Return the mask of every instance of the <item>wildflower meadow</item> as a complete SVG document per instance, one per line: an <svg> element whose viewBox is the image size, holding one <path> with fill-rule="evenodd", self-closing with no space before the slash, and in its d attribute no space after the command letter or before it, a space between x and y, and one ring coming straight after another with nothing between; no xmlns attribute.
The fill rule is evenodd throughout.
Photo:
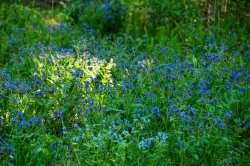
<svg viewBox="0 0 250 166"><path fill-rule="evenodd" d="M206 1L186 0L73 0L54 0L50 1L34 0L2 1L0 3L0 166L76 166L95 165L106 166L113 165L140 166L195 165L199 166L236 165L246 166L250 164L250 19L250 3L246 0L239 1L233 0L210 0Z"/></svg>

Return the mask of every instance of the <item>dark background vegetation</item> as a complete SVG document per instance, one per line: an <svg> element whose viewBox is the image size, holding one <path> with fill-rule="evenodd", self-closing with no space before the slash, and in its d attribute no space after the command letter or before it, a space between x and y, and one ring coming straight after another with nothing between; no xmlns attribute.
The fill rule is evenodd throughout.
<svg viewBox="0 0 250 166"><path fill-rule="evenodd" d="M100 30L102 35L116 34L120 32L130 34L137 37L144 35L156 37L163 27L167 27L171 30L176 27L195 22L208 27L215 24L226 25L225 30L229 30L231 28L239 28L249 32L250 30L250 1L246 0L132 0L113 0L109 1L105 0L77 0L65 0L63 1L57 0L1 0L1 14L0 19L2 28L6 28L7 25L11 25L20 22L24 24L29 20L33 13L29 10L34 9L39 11L48 10L55 10L54 14L57 14L63 11L67 11L67 18L61 16L60 21L70 21L71 24L78 25L85 23L89 24L91 28L98 29ZM23 9L15 9L14 5L20 5L26 7ZM55 20L55 15L48 17ZM96 13L100 10L103 10L103 13Z"/></svg>
<svg viewBox="0 0 250 166"><path fill-rule="evenodd" d="M153 165L158 161L157 165L203 165L245 165L249 162L250 100L249 96L250 14L250 2L246 0L74 0L0 0L0 133L0 164L7 165L14 163L18 165L69 165L93 164L98 165ZM161 144L158 137L165 137L166 144L155 148L156 144ZM146 141L149 145L144 151L141 144ZM34 123L34 116L42 119ZM124 137L123 142L119 140L118 135ZM130 126L126 124L127 119L132 122ZM122 130L127 131L131 136L124 134ZM115 126L121 126L118 132ZM142 116L148 120L142 121ZM107 144L101 147L103 141ZM190 123L186 123L189 117Z"/></svg>
<svg viewBox="0 0 250 166"><path fill-rule="evenodd" d="M235 31L233 35L246 42L248 40L245 34L249 34L250 30L250 1L246 0L155 0L113 0L109 1L105 0L75 0L66 0L62 1L56 0L2 0L0 4L0 27L1 37L0 42L4 43L11 28L18 27L44 26L44 24L53 25L64 23L82 28L88 28L88 32L99 38L106 36L110 36L110 40L115 40L117 36L121 36L124 33L132 36L135 38L141 38L146 40L147 45L153 47L158 43L162 45L174 45L171 47L179 52L181 46L188 44L194 46L200 43L205 31L212 31L216 28L217 33L222 36L231 30ZM5 59L8 59L9 49L2 45L0 47L0 62L5 62ZM51 43L51 37L45 37L42 41L46 44ZM192 28L187 28L187 25L192 25ZM179 43L182 45L177 45L173 43ZM62 40L62 46L65 46Z"/></svg>

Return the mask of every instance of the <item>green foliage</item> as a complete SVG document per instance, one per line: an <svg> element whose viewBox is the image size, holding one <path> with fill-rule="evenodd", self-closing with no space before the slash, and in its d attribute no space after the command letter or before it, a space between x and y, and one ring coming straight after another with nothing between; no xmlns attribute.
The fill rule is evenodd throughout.
<svg viewBox="0 0 250 166"><path fill-rule="evenodd" d="M75 1L70 4L61 1L63 8L56 8L52 11L24 6L19 3L1 3L0 52L0 165L245 165L249 164L250 137L250 100L249 96L250 60L248 25L241 16L248 14L243 10L240 17L234 12L243 8L242 2L246 5L247 1L240 2L228 1L229 13L233 17L230 21L224 16L213 15L210 24L205 23L206 18L203 16L205 4L200 4L195 1L177 1L173 0L155 1L132 1L128 0L116 1ZM221 5L212 0L212 7L218 9Z"/></svg>
<svg viewBox="0 0 250 166"><path fill-rule="evenodd" d="M101 32L101 34L114 34L120 32L120 31L123 26L125 17L127 13L126 10L127 7L120 5L122 4L118 1L110 2L109 1L101 2L87 1L83 2L79 1L76 1L71 4L65 8L66 13L70 16L72 20L75 25L82 25L86 24L90 27Z"/></svg>

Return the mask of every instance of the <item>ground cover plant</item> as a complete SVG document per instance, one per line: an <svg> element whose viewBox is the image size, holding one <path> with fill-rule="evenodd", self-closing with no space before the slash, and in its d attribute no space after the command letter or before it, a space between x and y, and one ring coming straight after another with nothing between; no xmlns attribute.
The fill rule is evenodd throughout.
<svg viewBox="0 0 250 166"><path fill-rule="evenodd" d="M200 13L200 5L192 1L186 11L180 7L188 2L167 0L160 6L158 1L77 1L68 3L61 1L55 9L40 9L35 2L25 5L13 2L0 3L0 13L10 13L1 15L0 37L0 165L140 165L248 165L250 160L250 40L247 25L241 17L231 18L231 22L223 18L212 15L209 24L205 23L207 17L196 15ZM230 1L229 5L234 6L236 2ZM145 14L140 16L138 10ZM170 11L171 3L175 4ZM241 22L236 21L240 18Z"/></svg>

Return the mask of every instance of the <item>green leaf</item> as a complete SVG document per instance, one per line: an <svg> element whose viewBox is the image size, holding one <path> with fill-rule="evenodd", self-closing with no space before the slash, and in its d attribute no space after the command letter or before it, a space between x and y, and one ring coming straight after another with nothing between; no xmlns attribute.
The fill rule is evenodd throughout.
<svg viewBox="0 0 250 166"><path fill-rule="evenodd" d="M39 153L43 151L44 151L44 149L39 147L40 148L38 148L34 151L35 153Z"/></svg>
<svg viewBox="0 0 250 166"><path fill-rule="evenodd" d="M197 67L197 60L193 54L192 59L192 60L194 67Z"/></svg>
<svg viewBox="0 0 250 166"><path fill-rule="evenodd" d="M23 134L18 136L14 135L10 135L10 137L15 138L28 138L32 137L35 133L30 133L32 134Z"/></svg>
<svg viewBox="0 0 250 166"><path fill-rule="evenodd" d="M145 105L141 104L130 104L131 107L143 107Z"/></svg>
<svg viewBox="0 0 250 166"><path fill-rule="evenodd" d="M124 111L119 109L108 107L107 108L106 112L115 111L115 112L119 112Z"/></svg>
<svg viewBox="0 0 250 166"><path fill-rule="evenodd" d="M197 161L199 158L197 154L194 154L194 157Z"/></svg>
<svg viewBox="0 0 250 166"><path fill-rule="evenodd" d="M224 137L221 139L225 142L229 142L229 139L225 137Z"/></svg>

